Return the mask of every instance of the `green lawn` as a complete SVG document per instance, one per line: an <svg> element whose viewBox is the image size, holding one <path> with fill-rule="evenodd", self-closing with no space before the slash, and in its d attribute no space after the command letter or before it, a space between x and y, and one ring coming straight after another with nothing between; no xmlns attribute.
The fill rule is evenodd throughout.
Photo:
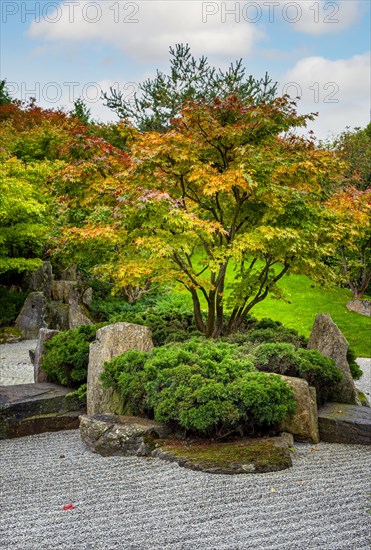
<svg viewBox="0 0 371 550"><path fill-rule="evenodd" d="M329 313L334 321L340 328L358 357L371 357L371 319L356 313L348 311L345 305L353 297L349 290L335 287L327 288L322 288L314 284L312 280L305 276L297 275L287 275L277 283L285 292L285 298L289 303L269 297L252 309L251 313L257 318L268 317L281 322L287 327L296 329L301 334L308 337L316 315L320 313Z"/></svg>

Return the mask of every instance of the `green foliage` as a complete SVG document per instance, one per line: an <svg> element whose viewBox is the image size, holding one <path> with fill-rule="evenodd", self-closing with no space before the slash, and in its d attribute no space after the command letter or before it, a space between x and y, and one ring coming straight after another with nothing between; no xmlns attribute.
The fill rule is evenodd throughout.
<svg viewBox="0 0 371 550"><path fill-rule="evenodd" d="M349 347L348 350L347 355L347 359L352 376L354 380L357 380L362 377L363 373L362 371L356 362L357 355L355 353L353 349Z"/></svg>
<svg viewBox="0 0 371 550"><path fill-rule="evenodd" d="M76 118L81 122L87 125L88 125L90 121L91 111L87 106L82 98L79 98L74 101L74 107L72 111L70 113L71 116Z"/></svg>
<svg viewBox="0 0 371 550"><path fill-rule="evenodd" d="M277 86L267 75L258 81L251 76L246 77L246 70L242 65L242 59L232 63L226 71L219 70L209 65L207 58L203 56L197 60L191 54L189 45L177 44L174 48L170 48L170 74L165 74L157 70L155 79L148 79L139 85L139 93L134 93L134 101L125 94L111 87L110 94L104 93L105 105L117 113L120 118L131 120L141 131L165 131L169 126L170 120L178 115L184 102L191 100L201 100L207 103L233 93L241 99L252 98L256 101L270 101L276 93Z"/></svg>
<svg viewBox="0 0 371 550"><path fill-rule="evenodd" d="M56 335L44 344L45 354L42 361L42 368L51 378L56 383L73 388L79 388L82 384L86 383L90 343L95 340L96 332L103 324L97 324L95 325L83 325L77 328L66 331Z"/></svg>
<svg viewBox="0 0 371 550"><path fill-rule="evenodd" d="M20 311L27 296L27 292L11 291L8 288L0 286L0 326L10 325L14 322Z"/></svg>
<svg viewBox="0 0 371 550"><path fill-rule="evenodd" d="M257 344L268 342L283 342L292 344L296 347L303 347L307 344L307 339L299 334L296 330L284 327L280 322L271 320L273 319L264 318L259 321L251 317L247 322L247 326L246 331L234 333L226 337L225 340L231 343L236 343L240 345L250 344L248 343Z"/></svg>
<svg viewBox="0 0 371 550"><path fill-rule="evenodd" d="M321 404L332 399L337 394L338 386L343 377L342 372L335 366L335 361L330 358L323 356L318 350L295 349L294 345L285 343L266 343L259 346L254 353L254 366L260 371L277 373L285 375L298 377L307 380L308 384L316 388L318 404Z"/></svg>
<svg viewBox="0 0 371 550"><path fill-rule="evenodd" d="M186 429L201 435L216 435L220 437L232 432L242 433L272 425L278 422L287 414L296 408L291 389L277 377L256 372L251 362L240 353L238 346L219 341L199 339L190 340L182 344L173 344L156 349L147 354L131 351L105 364L102 378L105 386L114 387L119 393L123 401L123 409L128 414L146 414L162 422L174 423Z"/></svg>
<svg viewBox="0 0 371 550"><path fill-rule="evenodd" d="M151 329L155 346L161 346L170 342L175 342L184 341L194 335L199 334L195 327L192 309L190 307L187 300L183 300L181 296L173 294L167 294L153 302L149 296L141 302L132 305L123 306L124 311L117 315L110 317L109 322L129 322L147 326Z"/></svg>
<svg viewBox="0 0 371 550"><path fill-rule="evenodd" d="M47 162L24 165L20 160L11 159L0 164L0 275L9 271L15 271L20 272L28 270L35 270L41 263L41 258L48 235L50 219L47 206L48 200L46 193L45 184L53 169L53 165Z"/></svg>
<svg viewBox="0 0 371 550"><path fill-rule="evenodd" d="M12 103L12 99L7 89L6 82L5 78L4 80L0 80L0 106L8 105Z"/></svg>

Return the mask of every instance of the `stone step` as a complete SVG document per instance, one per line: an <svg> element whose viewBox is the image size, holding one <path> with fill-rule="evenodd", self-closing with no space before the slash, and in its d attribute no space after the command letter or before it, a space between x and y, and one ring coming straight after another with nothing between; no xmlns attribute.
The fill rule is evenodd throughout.
<svg viewBox="0 0 371 550"><path fill-rule="evenodd" d="M318 410L319 433L321 441L348 444L356 444L371 445L371 409L366 407L337 403L327 403Z"/></svg>
<svg viewBox="0 0 371 550"><path fill-rule="evenodd" d="M34 384L25 384L10 386L0 386L0 439L19 437L44 432L79 428L79 416L85 412L84 404L76 398L67 396L73 390L51 383L38 383Z"/></svg>

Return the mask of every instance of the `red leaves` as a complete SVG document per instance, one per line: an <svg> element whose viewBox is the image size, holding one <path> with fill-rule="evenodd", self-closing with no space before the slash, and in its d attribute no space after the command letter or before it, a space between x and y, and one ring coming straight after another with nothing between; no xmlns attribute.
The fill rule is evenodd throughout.
<svg viewBox="0 0 371 550"><path fill-rule="evenodd" d="M74 510L76 507L71 503L66 504L63 508L63 510L67 511L72 510Z"/></svg>

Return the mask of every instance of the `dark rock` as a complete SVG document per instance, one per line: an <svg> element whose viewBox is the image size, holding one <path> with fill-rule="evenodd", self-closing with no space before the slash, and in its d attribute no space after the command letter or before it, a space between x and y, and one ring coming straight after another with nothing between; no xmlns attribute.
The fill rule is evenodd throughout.
<svg viewBox="0 0 371 550"><path fill-rule="evenodd" d="M350 300L346 305L347 309L354 312L370 317L371 315L371 300Z"/></svg>
<svg viewBox="0 0 371 550"><path fill-rule="evenodd" d="M68 320L69 328L72 329L76 328L79 326L89 324L93 324L85 312L83 306L80 305L79 300L77 289L70 293L69 302Z"/></svg>
<svg viewBox="0 0 371 550"><path fill-rule="evenodd" d="M53 384L43 383L25 384L13 386L0 386L0 440L49 431L78 428L78 418L84 411L84 405L76 398L67 395L73 390Z"/></svg>
<svg viewBox="0 0 371 550"><path fill-rule="evenodd" d="M48 261L44 261L40 267L36 271L32 272L27 272L25 276L25 285L28 290L42 292L48 300L51 298L51 288L53 276L52 273L52 264Z"/></svg>
<svg viewBox="0 0 371 550"><path fill-rule="evenodd" d="M308 343L308 349L316 349L326 356L335 360L337 366L342 372L344 377L337 394L335 398L337 402L360 405L360 403L355 385L351 373L347 359L348 343L338 327L333 321L329 314L321 314L316 317Z"/></svg>
<svg viewBox="0 0 371 550"><path fill-rule="evenodd" d="M48 328L55 330L59 330L61 331L70 329L69 322L69 305L61 302L55 301L51 301L47 305L46 321Z"/></svg>
<svg viewBox="0 0 371 550"><path fill-rule="evenodd" d="M72 264L71 266L64 270L61 274L60 279L66 281L77 281L78 278L77 273L77 268L76 264Z"/></svg>
<svg viewBox="0 0 371 550"><path fill-rule="evenodd" d="M154 448L154 440L165 437L170 434L170 429L165 425L145 418L133 417L124 417L104 415L84 416L80 417L80 434L82 439L89 447L94 452L106 456L118 455L119 456L149 456Z"/></svg>
<svg viewBox="0 0 371 550"><path fill-rule="evenodd" d="M248 474L261 473L284 470L292 466L290 450L293 446L293 440L291 434L283 434L278 437L273 437L250 439L241 439L230 442L213 442L206 440L188 443L180 440L161 441L156 443L159 447L152 452L152 456L165 460L178 463L180 466L209 473L224 474Z"/></svg>
<svg viewBox="0 0 371 550"><path fill-rule="evenodd" d="M41 292L33 292L28 295L20 312L16 320L15 325L16 329L18 329L24 339L34 339L38 337L39 328L46 328L46 321L47 301L45 295Z"/></svg>
<svg viewBox="0 0 371 550"><path fill-rule="evenodd" d="M75 290L77 285L77 281L63 280L54 280L52 284L51 290L51 294L52 300L57 301L64 302L62 303L68 304L70 300L71 295Z"/></svg>
<svg viewBox="0 0 371 550"><path fill-rule="evenodd" d="M44 347L45 342L51 339L55 335L59 333L59 330L54 330L42 328L39 332L39 336L34 354L34 359L32 362L34 366L34 379L36 383L43 383L52 382L52 381L46 372L41 369L42 357L43 357ZM31 349L30 351L30 357L31 355Z"/></svg>
<svg viewBox="0 0 371 550"><path fill-rule="evenodd" d="M319 409L318 414L320 437L322 441L347 444L356 444L371 445L371 409L367 407L338 403L328 403Z"/></svg>
<svg viewBox="0 0 371 550"><path fill-rule="evenodd" d="M101 414L122 414L121 401L113 390L104 388L100 376L103 370L104 363L125 352L133 349L146 352L151 350L153 346L150 328L139 325L128 323L115 323L117 324L108 325L99 329L96 335L96 341L90 344L88 373L87 382L87 407L88 415Z"/></svg>
<svg viewBox="0 0 371 550"><path fill-rule="evenodd" d="M307 381L299 378L280 375L283 380L292 387L297 405L297 412L287 416L279 425L279 431L287 432L293 435L295 440L304 442L308 441L317 444L319 439L316 392L315 388L309 386Z"/></svg>

